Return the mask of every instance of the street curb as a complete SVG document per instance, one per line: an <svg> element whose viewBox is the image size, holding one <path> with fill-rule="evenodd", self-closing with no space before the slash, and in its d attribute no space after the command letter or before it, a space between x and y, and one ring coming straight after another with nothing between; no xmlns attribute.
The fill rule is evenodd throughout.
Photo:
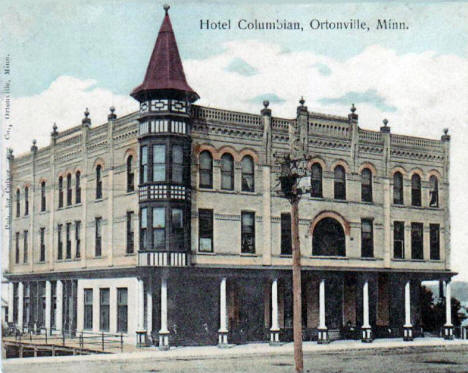
<svg viewBox="0 0 468 373"><path fill-rule="evenodd" d="M193 351L197 347L174 349L163 352L157 350L111 354L103 354L72 356L53 357L19 358L4 360L1 364L6 367L30 364L58 364L70 362L82 362L93 361L97 362L114 361L128 361L149 358L154 361L201 360L232 359L242 357L283 356L293 354L293 343L289 343L278 347L271 347L267 344L255 345L251 348L244 346L238 346L232 349L220 349L210 348L211 351ZM314 343L304 343L304 354L334 355L339 352L360 352L368 354L377 353L409 353L419 349L425 352L444 349L468 351L468 341L439 341L434 343L421 341L405 342L394 342L390 344L358 344L354 345L342 344L318 345Z"/></svg>

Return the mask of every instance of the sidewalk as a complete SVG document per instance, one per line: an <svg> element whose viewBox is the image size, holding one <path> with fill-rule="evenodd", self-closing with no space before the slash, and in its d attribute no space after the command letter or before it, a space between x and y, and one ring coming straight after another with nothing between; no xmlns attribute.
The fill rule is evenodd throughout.
<svg viewBox="0 0 468 373"><path fill-rule="evenodd" d="M3 366L18 366L30 364L50 364L67 362L98 361L124 361L144 359L150 359L155 361L183 359L213 359L232 358L250 356L287 355L293 353L293 343L286 343L280 346L271 346L267 343L254 343L243 345L236 345L229 348L219 348L215 346L189 347L175 347L167 351L160 351L155 347L143 348L137 352L73 356L51 357L22 358L3 360ZM440 338L429 338L417 338L411 342L405 342L400 339L378 339L371 343L365 343L353 340L344 340L336 341L326 345L320 345L315 342L303 342L303 349L304 353L317 353L321 354L334 353L341 351L364 351L375 350L381 352L394 349L434 348L459 347L468 349L468 340L459 340L447 341Z"/></svg>

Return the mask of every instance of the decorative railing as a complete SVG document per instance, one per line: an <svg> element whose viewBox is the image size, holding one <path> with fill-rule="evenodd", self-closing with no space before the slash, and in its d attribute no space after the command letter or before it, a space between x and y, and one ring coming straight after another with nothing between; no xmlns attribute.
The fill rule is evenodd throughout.
<svg viewBox="0 0 468 373"><path fill-rule="evenodd" d="M371 131L367 130L360 130L359 132L359 136L362 140L370 142L382 143L384 141L380 132Z"/></svg>
<svg viewBox="0 0 468 373"><path fill-rule="evenodd" d="M164 251L140 251L138 254L138 266L165 267L184 267L189 265L189 257L186 252Z"/></svg>
<svg viewBox="0 0 468 373"><path fill-rule="evenodd" d="M310 131L312 134L314 133L332 137L349 138L350 136L350 130L349 125L345 124L335 123L331 123L333 122L327 123L315 122L309 121Z"/></svg>
<svg viewBox="0 0 468 373"><path fill-rule="evenodd" d="M192 107L192 114L194 119L203 120L221 121L225 122L232 123L254 126L261 126L261 116L255 114L243 113L219 109L203 107L194 105Z"/></svg>
<svg viewBox="0 0 468 373"><path fill-rule="evenodd" d="M424 138L407 136L403 135L395 135L391 134L391 145L401 145L405 146L425 148L432 147L441 147L441 140L428 139Z"/></svg>

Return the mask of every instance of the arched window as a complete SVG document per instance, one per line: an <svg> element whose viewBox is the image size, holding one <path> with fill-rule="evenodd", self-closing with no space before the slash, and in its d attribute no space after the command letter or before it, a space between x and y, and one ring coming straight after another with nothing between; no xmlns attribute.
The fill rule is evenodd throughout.
<svg viewBox="0 0 468 373"><path fill-rule="evenodd" d="M134 173L132 167L133 156L131 154L127 159L127 192L133 192L134 190Z"/></svg>
<svg viewBox="0 0 468 373"><path fill-rule="evenodd" d="M234 190L234 162L233 157L229 153L225 153L221 158L221 189L226 190Z"/></svg>
<svg viewBox="0 0 468 373"><path fill-rule="evenodd" d="M312 166L311 171L311 196L314 197L322 197L322 168L320 164L315 162Z"/></svg>
<svg viewBox="0 0 468 373"><path fill-rule="evenodd" d="M75 177L75 198L76 204L82 203L81 202L81 193L80 176L81 176L80 171L77 171Z"/></svg>
<svg viewBox="0 0 468 373"><path fill-rule="evenodd" d="M24 200L25 198L25 215L26 217L29 213L29 188L27 187L25 187Z"/></svg>
<svg viewBox="0 0 468 373"><path fill-rule="evenodd" d="M345 256L346 249L345 248L345 236L343 228L339 222L332 218L324 218L317 223L313 232L313 255L324 256Z"/></svg>
<svg viewBox="0 0 468 373"><path fill-rule="evenodd" d="M242 160L242 191L253 192L254 192L254 164L253 160L251 156L247 155Z"/></svg>
<svg viewBox="0 0 468 373"><path fill-rule="evenodd" d="M43 181L41 183L41 212L45 211L46 209L46 183L47 182Z"/></svg>
<svg viewBox="0 0 468 373"><path fill-rule="evenodd" d="M60 176L58 182L59 201L59 206L57 207L62 208L63 206L63 178L64 177Z"/></svg>
<svg viewBox="0 0 468 373"><path fill-rule="evenodd" d="M72 177L71 174L68 174L67 177L67 206L70 206L72 203L72 188L71 181Z"/></svg>
<svg viewBox="0 0 468 373"><path fill-rule="evenodd" d="M411 194L412 198L411 199L411 204L414 206L421 206L421 179L419 175L414 173L411 179Z"/></svg>
<svg viewBox="0 0 468 373"><path fill-rule="evenodd" d="M372 202L372 173L370 169L366 168L365 167L362 171L361 176L361 195L362 201L367 202Z"/></svg>
<svg viewBox="0 0 468 373"><path fill-rule="evenodd" d="M430 207L439 207L439 195L438 178L434 175L433 174L430 178L430 203Z"/></svg>
<svg viewBox="0 0 468 373"><path fill-rule="evenodd" d="M20 191L19 188L16 192L16 217L20 217Z"/></svg>
<svg viewBox="0 0 468 373"><path fill-rule="evenodd" d="M334 172L334 198L337 199L345 200L346 198L346 189L345 170L343 166L339 165L335 167Z"/></svg>
<svg viewBox="0 0 468 373"><path fill-rule="evenodd" d="M401 173L400 172L396 172L393 177L393 200L394 204L402 204L404 203L403 192L403 177Z"/></svg>
<svg viewBox="0 0 468 373"><path fill-rule="evenodd" d="M101 199L102 197L102 166L100 165L99 164L96 168L96 199Z"/></svg>
<svg viewBox="0 0 468 373"><path fill-rule="evenodd" d="M205 188L213 188L213 162L211 154L209 151L204 151L200 153L199 176L199 183L200 187Z"/></svg>

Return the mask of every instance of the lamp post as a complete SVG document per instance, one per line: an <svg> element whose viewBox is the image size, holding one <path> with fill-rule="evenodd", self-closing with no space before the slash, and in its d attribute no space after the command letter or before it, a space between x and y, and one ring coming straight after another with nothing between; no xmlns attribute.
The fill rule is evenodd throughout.
<svg viewBox="0 0 468 373"><path fill-rule="evenodd" d="M293 281L293 325L294 355L296 372L303 372L302 328L302 307L301 284L301 258L299 232L299 218L298 207L301 196L308 189L302 186L302 182L307 175L307 167L308 159L304 156L300 156L291 158L291 154L275 154L275 158L281 169L279 178L282 197L288 199L291 205L291 222L292 244L292 257L293 261L292 265Z"/></svg>

